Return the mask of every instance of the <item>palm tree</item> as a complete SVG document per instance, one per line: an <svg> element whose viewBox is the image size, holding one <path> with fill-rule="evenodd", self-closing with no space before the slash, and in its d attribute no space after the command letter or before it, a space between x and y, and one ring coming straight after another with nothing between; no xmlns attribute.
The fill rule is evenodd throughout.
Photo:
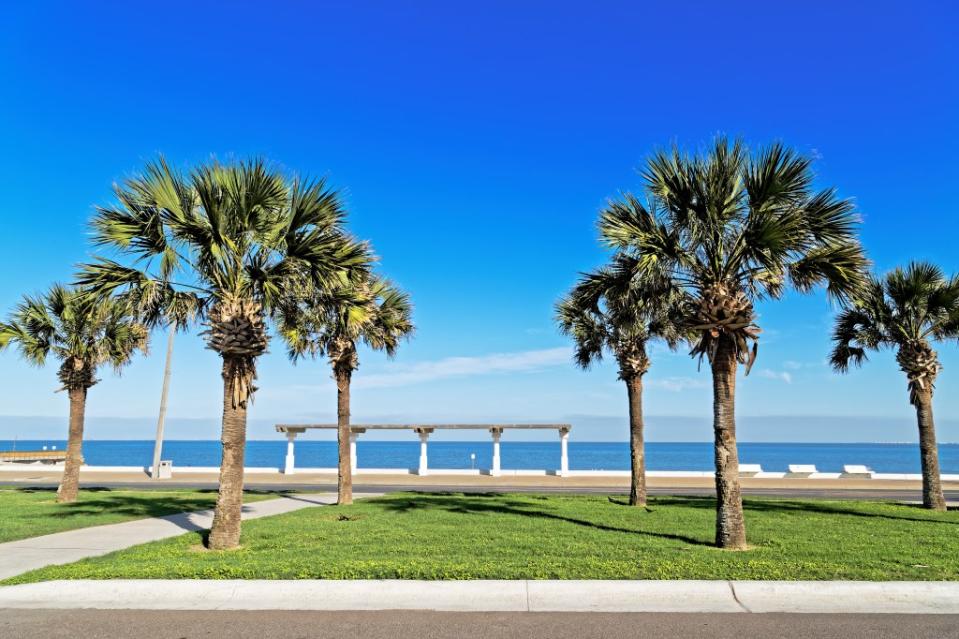
<svg viewBox="0 0 959 639"><path fill-rule="evenodd" d="M223 450L218 498L208 544L211 549L229 549L239 545L247 407L254 393L257 360L268 348L267 316L291 278L304 278L320 290L338 279L345 271L359 277L370 260L365 245L352 240L343 229L345 214L338 194L320 181L290 179L261 160L223 164L213 161L183 175L161 160L147 165L145 172L116 187L117 205L98 209L92 223L95 241L99 247L115 249L126 264L103 256L83 268L78 283L105 292L117 292L148 301L156 300L159 309L173 290L195 294L205 327L206 344L222 358L223 410L221 442Z"/></svg>
<svg viewBox="0 0 959 639"><path fill-rule="evenodd" d="M857 219L852 202L837 198L834 190L813 191L811 161L778 143L751 154L742 143L719 138L707 153L691 155L676 149L654 153L642 172L649 205L630 195L613 202L601 213L600 230L605 243L634 257L639 272L664 275L689 296L685 325L698 336L690 354L710 362L713 381L717 508L716 543L720 548L745 549L746 537L739 480L734 411L737 368L743 363L747 375L756 357L759 333L753 304L758 300L780 298L788 285L803 293L823 284L830 297L844 301L864 281L867 262L856 235Z"/></svg>
<svg viewBox="0 0 959 639"><path fill-rule="evenodd" d="M947 508L941 485L932 403L935 381L941 368L937 355L930 345L930 341L959 337L959 277L946 278L939 267L929 263L913 262L904 269L898 267L881 279L871 277L869 283L838 316L833 334L834 348L830 358L833 368L846 373L851 362L859 367L867 358L866 351L888 348L896 350L896 360L907 378L911 404L916 408L923 480L923 504L926 508L943 511Z"/></svg>
<svg viewBox="0 0 959 639"><path fill-rule="evenodd" d="M612 265L584 275L570 293L557 304L556 315L561 331L575 341L575 362L585 370L602 359L604 350L610 350L619 366L619 378L626 384L629 406L631 473L630 505L645 507L647 501L642 398L643 377L651 366L646 344L653 340L662 340L673 350L683 337L676 314L679 306L677 292L660 283L634 280L636 266L632 258L621 253L614 256Z"/></svg>
<svg viewBox="0 0 959 639"><path fill-rule="evenodd" d="M69 397L69 429L67 450L63 476L57 492L57 501L64 504L75 501L78 494L86 400L89 389L99 381L96 377L98 367L109 363L118 372L138 350L146 351L148 331L132 314L128 305L118 300L100 297L60 285L55 285L43 296L25 296L6 323L0 324L0 350L15 343L23 359L34 365L43 367L50 355L61 362L57 377Z"/></svg>
<svg viewBox="0 0 959 639"><path fill-rule="evenodd" d="M361 342L373 350L383 350L392 358L402 339L413 334L412 307L408 295L386 280L372 274L368 278L352 281L346 277L340 277L339 287L329 290L295 287L301 293L292 293L279 313L281 332L288 346L289 354L294 363L303 356L328 358L337 388L338 496L338 505L352 504L352 472L350 454L350 388L352 375L359 365L357 344Z"/></svg>

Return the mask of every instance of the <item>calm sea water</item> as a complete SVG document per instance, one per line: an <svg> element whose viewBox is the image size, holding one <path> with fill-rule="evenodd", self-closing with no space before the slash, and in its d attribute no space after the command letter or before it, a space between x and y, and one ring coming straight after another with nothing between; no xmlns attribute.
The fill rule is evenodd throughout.
<svg viewBox="0 0 959 639"><path fill-rule="evenodd" d="M739 443L740 463L758 463L768 471L786 471L788 464L815 464L820 471L841 472L843 464L864 464L878 472L897 473L918 473L920 469L918 446L913 444ZM712 443L673 443L647 442L647 460L649 470L711 470L713 466ZM153 441L119 441L93 440L84 443L84 458L89 465L147 466L152 462ZM571 441L569 445L570 468L576 470L629 470L628 443L593 443ZM419 446L417 442L361 441L357 445L358 463L361 468L414 468L418 465ZM429 466L438 469L471 468L470 454L476 454L476 468L491 467L492 444L488 441L456 442L430 441L429 446ZM503 469L556 469L559 464L560 448L558 442L503 442L501 452ZM169 441L164 444L163 459L173 459L174 466L217 466L220 462L220 444L215 441ZM336 446L334 441L297 441L295 450L297 467L334 467L336 463ZM284 464L286 441L251 441L247 444L246 467L280 467ZM943 473L959 473L959 444L940 445L940 464ZM63 440L30 441L20 440L15 444L18 450L36 450L46 446L66 447ZM0 450L12 450L14 441L0 439Z"/></svg>

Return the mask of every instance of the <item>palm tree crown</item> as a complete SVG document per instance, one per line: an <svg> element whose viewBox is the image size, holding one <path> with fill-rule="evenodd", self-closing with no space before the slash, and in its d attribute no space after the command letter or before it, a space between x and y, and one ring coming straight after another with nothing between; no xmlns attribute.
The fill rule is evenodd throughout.
<svg viewBox="0 0 959 639"><path fill-rule="evenodd" d="M224 372L233 389L234 405L244 405L253 391L254 360L268 348L265 314L276 305L289 280L299 278L326 289L345 271L364 271L370 259L365 245L352 240L343 229L345 214L338 195L322 182L288 178L259 159L224 165L214 161L184 176L162 160L148 165L144 173L115 188L118 205L98 209L92 223L97 245L114 248L133 259L127 264L103 257L84 267L78 282L105 292L119 290L132 297L147 314L181 316L195 310L207 323L206 339L210 348L222 355L227 366ZM178 314L175 303L183 307Z"/></svg>
<svg viewBox="0 0 959 639"><path fill-rule="evenodd" d="M941 365L929 342L959 337L959 277L947 278L936 265L914 261L905 268L896 268L881 279L872 277L862 291L838 316L833 336L834 346L831 357L833 367L844 373L852 362L859 367L867 358L867 351L891 348L896 350L897 363L907 376L911 402L917 405L921 392L932 392Z"/></svg>
<svg viewBox="0 0 959 639"><path fill-rule="evenodd" d="M280 310L280 330L287 344L291 358L327 356L334 369L350 372L358 367L356 344L361 341L373 350L384 350L390 357L394 356L400 341L413 333L412 306L408 295L396 287L388 280L372 274L367 278L357 280L342 276L335 287L324 290L313 289L305 294L294 295L291 302Z"/></svg>
<svg viewBox="0 0 959 639"><path fill-rule="evenodd" d="M0 349L15 344L24 359L34 365L43 366L51 355L62 363L57 374L64 390L88 389L97 383L96 372L101 365L112 365L117 372L138 352L147 350L148 330L134 318L128 305L118 300L100 297L60 285L55 285L42 296L26 296L9 318L8 322L0 324Z"/></svg>
<svg viewBox="0 0 959 639"><path fill-rule="evenodd" d="M662 274L690 293L687 327L700 335L691 353L712 359L722 334L731 337L738 361L750 367L755 358L759 329L755 324L754 301L764 298L780 298L788 283L803 293L822 283L833 298L844 299L861 283L867 261L856 237L857 218L851 201L837 198L834 190L813 191L810 160L776 143L752 155L741 142L719 138L708 154L691 156L676 149L654 153L642 173L649 203L629 194L610 204L600 217L601 236L610 245L635 257L637 270Z"/></svg>
<svg viewBox="0 0 959 639"><path fill-rule="evenodd" d="M646 373L650 365L646 347L648 340L661 339L672 349L676 347L684 336L677 316L679 296L677 290L642 281L635 277L636 266L634 258L618 252L611 265L584 275L567 296L557 304L556 314L560 329L564 334L573 338L575 345L574 357L580 367L587 369L594 363L602 360L604 349L612 352L619 366L619 379L628 380Z"/></svg>

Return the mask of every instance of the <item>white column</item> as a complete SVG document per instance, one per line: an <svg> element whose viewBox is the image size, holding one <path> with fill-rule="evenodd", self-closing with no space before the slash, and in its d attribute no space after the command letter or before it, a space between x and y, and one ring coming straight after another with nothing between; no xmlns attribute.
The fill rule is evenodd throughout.
<svg viewBox="0 0 959 639"><path fill-rule="evenodd" d="M417 429L420 440L420 452L418 474L422 476L428 474L428 467L427 444L431 430L432 429Z"/></svg>
<svg viewBox="0 0 959 639"><path fill-rule="evenodd" d="M568 440L569 430L566 428L561 428L559 431L561 445L560 476L564 477L568 476L569 472L568 445Z"/></svg>
<svg viewBox="0 0 959 639"><path fill-rule="evenodd" d="M350 456L351 472L356 474L357 468L357 440L359 433L351 431L349 439L350 439Z"/></svg>
<svg viewBox="0 0 959 639"><path fill-rule="evenodd" d="M296 432L292 431L287 431L287 451L285 459L284 474L292 474L295 472L294 467L295 462L294 453L294 441L296 437Z"/></svg>
<svg viewBox="0 0 959 639"><path fill-rule="evenodd" d="M491 428L490 432L492 436L493 443L492 466L490 473L491 476L499 476L501 472L500 441L502 433L502 429L498 428Z"/></svg>

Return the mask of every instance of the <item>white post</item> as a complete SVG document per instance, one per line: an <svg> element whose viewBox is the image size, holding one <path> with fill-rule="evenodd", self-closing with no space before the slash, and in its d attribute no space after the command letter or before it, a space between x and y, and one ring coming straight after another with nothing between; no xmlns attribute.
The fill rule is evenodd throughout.
<svg viewBox="0 0 959 639"><path fill-rule="evenodd" d="M357 440L359 433L351 431L350 436L350 456L351 472L356 474L357 470Z"/></svg>
<svg viewBox="0 0 959 639"><path fill-rule="evenodd" d="M498 428L491 428L490 432L492 436L493 443L492 466L490 473L491 476L500 476L501 472L500 441L502 433L502 429Z"/></svg>
<svg viewBox="0 0 959 639"><path fill-rule="evenodd" d="M288 441L287 446L287 451L285 461L284 474L292 474L295 472L294 467L295 463L294 452L294 441L296 437L296 432L292 431L287 431L287 437Z"/></svg>
<svg viewBox="0 0 959 639"><path fill-rule="evenodd" d="M420 452L418 472L419 475L423 476L428 474L428 468L427 445L431 429L427 429L417 429L420 440Z"/></svg>
<svg viewBox="0 0 959 639"><path fill-rule="evenodd" d="M560 476L564 477L568 476L569 470L568 447L568 442L569 428L561 428L559 431L561 446L561 451Z"/></svg>

